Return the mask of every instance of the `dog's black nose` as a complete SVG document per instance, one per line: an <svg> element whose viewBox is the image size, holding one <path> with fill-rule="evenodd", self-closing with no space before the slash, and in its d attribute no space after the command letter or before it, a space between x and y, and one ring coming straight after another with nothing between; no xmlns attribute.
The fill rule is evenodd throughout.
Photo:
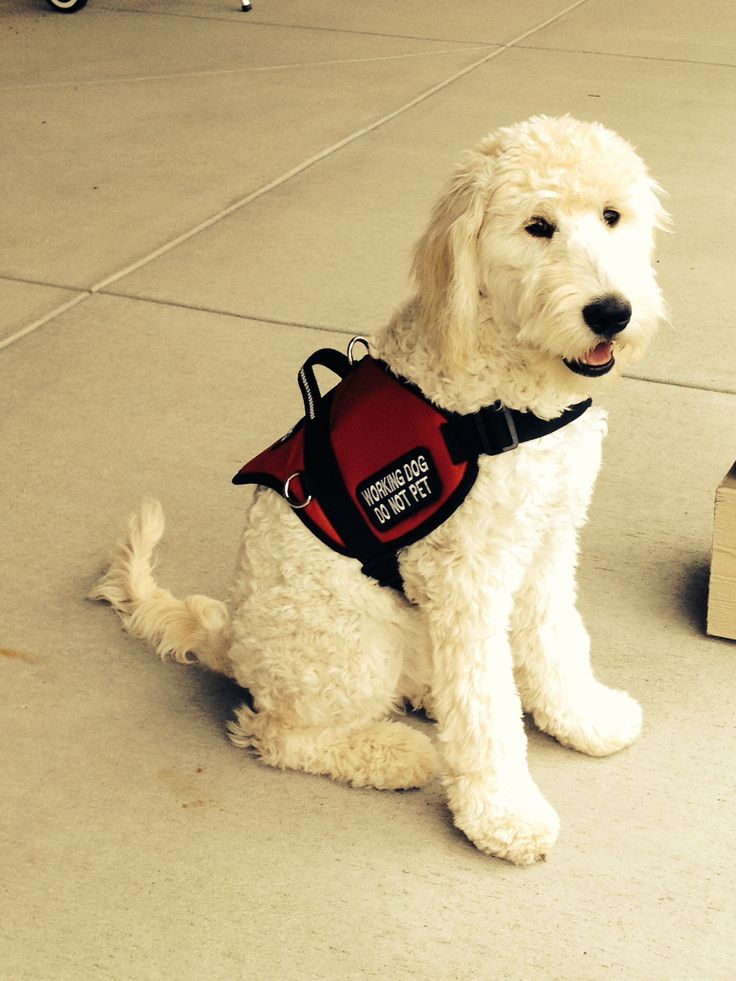
<svg viewBox="0 0 736 981"><path fill-rule="evenodd" d="M583 317L586 323L591 329L596 334L610 339L616 334L625 329L631 319L632 308L629 302L619 297L608 295L587 305L583 309Z"/></svg>

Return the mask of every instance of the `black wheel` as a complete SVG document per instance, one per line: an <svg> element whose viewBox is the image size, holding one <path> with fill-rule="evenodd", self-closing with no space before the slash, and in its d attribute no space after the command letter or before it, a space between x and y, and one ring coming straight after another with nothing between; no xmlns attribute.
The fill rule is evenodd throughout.
<svg viewBox="0 0 736 981"><path fill-rule="evenodd" d="M83 8L86 4L88 0L46 0L51 8L59 12L66 13L73 13Z"/></svg>

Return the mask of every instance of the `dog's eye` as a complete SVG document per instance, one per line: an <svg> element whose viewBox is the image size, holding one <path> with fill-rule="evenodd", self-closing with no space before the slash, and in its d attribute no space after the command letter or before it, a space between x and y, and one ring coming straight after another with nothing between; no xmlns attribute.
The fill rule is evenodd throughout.
<svg viewBox="0 0 736 981"><path fill-rule="evenodd" d="M532 218L529 224L525 228L526 232L534 237L551 239L556 230L556 226L540 216L537 216Z"/></svg>
<svg viewBox="0 0 736 981"><path fill-rule="evenodd" d="M610 227L614 227L619 221L621 216L619 212L614 209L608 208L603 211L603 218L606 224Z"/></svg>

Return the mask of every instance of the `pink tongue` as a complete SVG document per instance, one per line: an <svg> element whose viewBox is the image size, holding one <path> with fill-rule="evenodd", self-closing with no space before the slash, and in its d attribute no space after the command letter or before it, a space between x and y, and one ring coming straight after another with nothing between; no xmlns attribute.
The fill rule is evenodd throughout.
<svg viewBox="0 0 736 981"><path fill-rule="evenodd" d="M596 366L605 364L610 361L613 354L613 344L609 342L602 342L585 354L583 360L585 363Z"/></svg>

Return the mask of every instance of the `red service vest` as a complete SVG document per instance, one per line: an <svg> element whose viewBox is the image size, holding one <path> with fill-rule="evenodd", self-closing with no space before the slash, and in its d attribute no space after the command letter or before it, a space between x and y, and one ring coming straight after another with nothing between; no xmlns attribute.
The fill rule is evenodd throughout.
<svg viewBox="0 0 736 981"><path fill-rule="evenodd" d="M471 415L454 414L431 403L416 387L394 375L385 363L366 356L356 363L335 350L324 349L313 354L298 373L306 415L292 430L241 468L232 483L257 483L281 492L305 525L330 548L361 561L363 572L385 585L402 588L396 552L430 533L458 508L477 479L479 453L501 453L515 448L519 442L544 435L577 418L590 404L590 400L568 409L561 418L546 422L531 414L506 409L497 402ZM339 383L322 397L313 371L315 365L328 367L342 378Z"/></svg>

